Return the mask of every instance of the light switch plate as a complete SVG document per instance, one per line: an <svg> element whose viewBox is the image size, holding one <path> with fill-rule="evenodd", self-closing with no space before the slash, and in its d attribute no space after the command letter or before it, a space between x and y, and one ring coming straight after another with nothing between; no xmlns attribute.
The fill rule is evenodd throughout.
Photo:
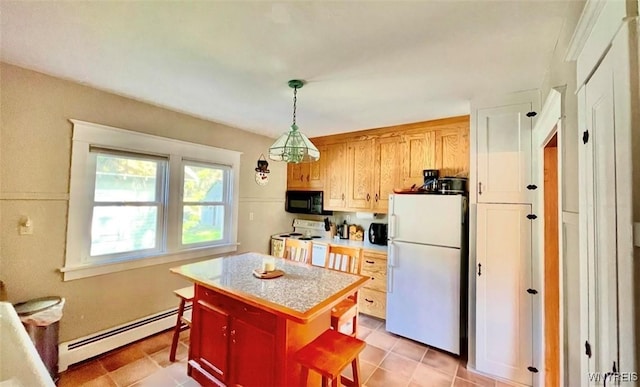
<svg viewBox="0 0 640 387"><path fill-rule="evenodd" d="M635 224L634 222L634 244L636 247L640 247L640 222L636 222Z"/></svg>

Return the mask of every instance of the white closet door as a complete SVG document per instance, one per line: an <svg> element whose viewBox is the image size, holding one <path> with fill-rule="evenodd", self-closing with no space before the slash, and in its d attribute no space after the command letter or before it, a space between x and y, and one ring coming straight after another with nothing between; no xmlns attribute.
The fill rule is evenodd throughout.
<svg viewBox="0 0 640 387"><path fill-rule="evenodd" d="M521 103L500 107L478 110L477 123L477 167L478 185L476 189L478 202L491 203L531 203L530 192L526 187L531 181L531 147L532 119L526 115L532 110L532 103Z"/></svg>
<svg viewBox="0 0 640 387"><path fill-rule="evenodd" d="M531 221L526 216L531 213L531 205L509 204L479 204L477 206L477 263L475 270L477 288L476 303L476 366L479 371L531 386L534 378L527 367L532 366L532 296L527 291L531 283Z"/></svg>
<svg viewBox="0 0 640 387"><path fill-rule="evenodd" d="M588 361L588 367L591 372L612 372L614 361L619 370L618 352L617 265L616 169L614 105L613 90L613 70L611 66L611 58L607 55L584 88L584 110L586 114L585 125L589 135L587 143L583 143L586 137L580 139L584 148L581 161L585 169L581 186L585 188L581 200L580 222L586 222L586 245L588 268L588 305L589 315L588 340L591 347L592 356Z"/></svg>

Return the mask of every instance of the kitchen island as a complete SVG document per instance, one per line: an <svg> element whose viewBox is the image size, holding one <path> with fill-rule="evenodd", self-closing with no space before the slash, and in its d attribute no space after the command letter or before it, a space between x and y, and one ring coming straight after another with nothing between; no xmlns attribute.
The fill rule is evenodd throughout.
<svg viewBox="0 0 640 387"><path fill-rule="evenodd" d="M194 282L195 288L188 368L189 375L205 386L225 385L260 386L299 386L300 367L294 360L294 353L330 327L330 314L333 307L364 285L370 277L339 272L256 253L246 253L187 264L170 270ZM262 268L264 261L275 262L275 270L282 270L285 274L281 277L269 279L259 279L252 274L253 270ZM310 378L309 384L318 384L318 380Z"/></svg>

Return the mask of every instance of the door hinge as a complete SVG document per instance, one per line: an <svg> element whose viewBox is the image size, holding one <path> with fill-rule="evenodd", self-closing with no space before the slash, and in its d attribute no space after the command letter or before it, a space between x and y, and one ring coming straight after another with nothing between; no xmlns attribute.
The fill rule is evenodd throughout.
<svg viewBox="0 0 640 387"><path fill-rule="evenodd" d="M526 368L528 369L528 370L533 373L538 373L538 369L536 367L530 366Z"/></svg>
<svg viewBox="0 0 640 387"><path fill-rule="evenodd" d="M528 214L527 217L528 219L533 220L537 218L538 217L534 214Z"/></svg>
<svg viewBox="0 0 640 387"><path fill-rule="evenodd" d="M529 184L531 185L527 185L526 188L529 190L536 190L538 188L537 185L533 184Z"/></svg>
<svg viewBox="0 0 640 387"><path fill-rule="evenodd" d="M525 114L527 115L525 116L530 117L534 117L538 114L536 112L532 111Z"/></svg>
<svg viewBox="0 0 640 387"><path fill-rule="evenodd" d="M590 343L587 341L585 341L585 355L589 357L587 358L591 358L592 354L591 347Z"/></svg>
<svg viewBox="0 0 640 387"><path fill-rule="evenodd" d="M583 133L583 138L582 136L583 144L587 144L589 140L589 131L587 130L586 129Z"/></svg>
<svg viewBox="0 0 640 387"><path fill-rule="evenodd" d="M538 291L534 289L530 288L528 290L527 288L527 293L532 294L534 295L538 293Z"/></svg>

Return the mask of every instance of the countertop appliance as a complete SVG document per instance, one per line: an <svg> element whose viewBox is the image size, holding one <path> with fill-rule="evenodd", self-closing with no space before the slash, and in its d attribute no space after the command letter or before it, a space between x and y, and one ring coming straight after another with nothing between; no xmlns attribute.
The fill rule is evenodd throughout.
<svg viewBox="0 0 640 387"><path fill-rule="evenodd" d="M466 303L462 302L461 296L466 288L461 280L465 272L467 258L466 197L462 195L391 194L389 204L388 280L386 330L391 332L455 354L461 354L461 329L464 325Z"/></svg>
<svg viewBox="0 0 640 387"><path fill-rule="evenodd" d="M292 213L310 214L319 215L331 215L333 211L325 211L323 205L323 191L305 191L287 190L285 198L285 211Z"/></svg>
<svg viewBox="0 0 640 387"><path fill-rule="evenodd" d="M370 243L378 245L387 245L387 224L383 223L371 223L369 229L368 237Z"/></svg>
<svg viewBox="0 0 640 387"><path fill-rule="evenodd" d="M325 231L325 222L300 219L294 219L293 224L294 230L290 232L285 232L272 235L271 238L272 244L271 255L282 256L283 251L274 251L274 240L283 242L287 238L293 238L303 240L312 240L326 238L329 232ZM326 253L326 245L320 244L313 244L312 257L312 264L318 266L324 266L324 262Z"/></svg>
<svg viewBox="0 0 640 387"><path fill-rule="evenodd" d="M445 177L440 179L439 180L439 189L440 193L447 194L461 194L466 195L468 191L467 188L467 178L463 177Z"/></svg>

